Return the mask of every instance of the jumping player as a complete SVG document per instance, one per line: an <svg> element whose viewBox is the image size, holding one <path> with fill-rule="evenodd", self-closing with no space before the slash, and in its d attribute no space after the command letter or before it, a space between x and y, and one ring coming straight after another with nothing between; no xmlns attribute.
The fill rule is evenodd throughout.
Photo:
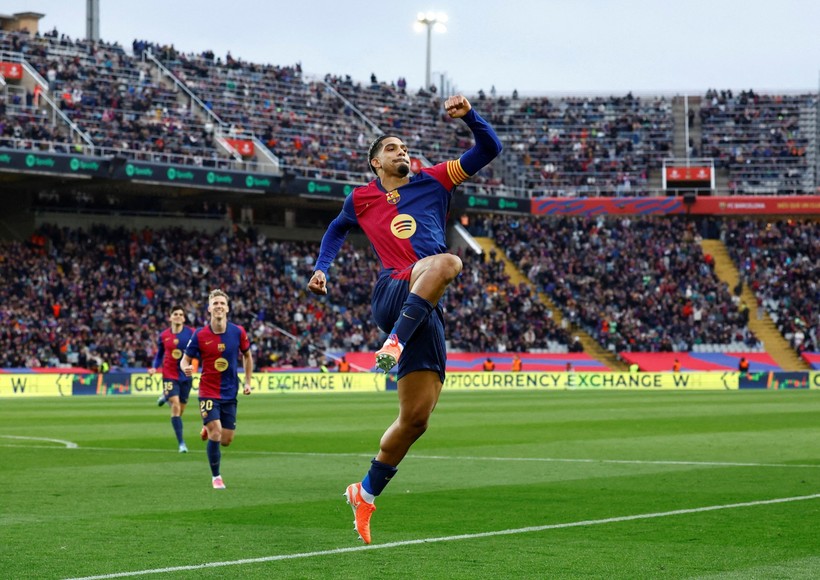
<svg viewBox="0 0 820 580"><path fill-rule="evenodd" d="M187 405L192 384L191 379L184 374L180 367L184 349L192 336L194 329L184 324L185 318L184 308L172 306L170 316L170 327L161 332L157 341L157 352L148 373L152 375L161 370L163 385L163 393L160 398L163 404L168 401L171 411L171 423L176 436L180 453L187 453L188 449L184 441L182 416Z"/></svg>
<svg viewBox="0 0 820 580"><path fill-rule="evenodd" d="M191 361L194 357L200 360L201 374L199 386L199 404L203 423L202 438L207 440L207 454L212 473L212 484L214 489L226 489L220 473L221 447L228 447L233 440L236 427L237 396L239 384L237 367L240 352L243 360L244 374L244 395L250 395L253 363L249 340L245 328L227 321L227 315L229 311L228 296L221 290L214 290L210 293L208 310L211 318L209 325L196 330L186 348L181 367L187 376L191 376L193 369Z"/></svg>
<svg viewBox="0 0 820 580"><path fill-rule="evenodd" d="M462 270L462 262L458 256L446 252L446 221L453 189L490 162L501 152L501 144L492 128L474 111L466 98L458 95L447 99L443 106L451 118L463 120L473 133L476 144L458 159L438 164L411 176L408 149L401 139L392 135L381 135L370 147L368 157L370 167L378 179L356 189L346 198L341 213L332 221L323 237L315 270L307 286L310 291L318 295L327 294L327 271L351 228L358 225L370 241L381 263L382 269L372 295L372 310L375 321L389 336L376 355L376 365L387 374L398 363L399 416L382 436L379 450L362 482L349 485L344 494L354 513L355 530L366 544L371 543L370 520L375 507L374 501L397 472L397 467L412 445L427 429L429 418L438 400L445 377L446 359L443 313L438 303L448 286Z"/></svg>

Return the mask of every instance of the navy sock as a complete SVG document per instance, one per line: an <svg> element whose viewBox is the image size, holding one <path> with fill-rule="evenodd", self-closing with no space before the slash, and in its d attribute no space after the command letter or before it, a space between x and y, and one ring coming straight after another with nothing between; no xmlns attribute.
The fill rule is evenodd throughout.
<svg viewBox="0 0 820 580"><path fill-rule="evenodd" d="M400 343L403 345L408 342L416 330L430 314L435 307L433 304L417 295L410 293L403 306L400 314L390 334L396 334Z"/></svg>
<svg viewBox="0 0 820 580"><path fill-rule="evenodd" d="M221 456L220 443L209 439L207 442L207 456L209 461L212 474L215 477L220 475L220 466Z"/></svg>
<svg viewBox="0 0 820 580"><path fill-rule="evenodd" d="M175 416L171 418L172 426L176 435L179 444L183 444L183 425L181 417Z"/></svg>
<svg viewBox="0 0 820 580"><path fill-rule="evenodd" d="M367 474L362 482L362 487L369 493L375 496L379 496L397 471L396 467L378 461L374 458L371 462L371 466Z"/></svg>

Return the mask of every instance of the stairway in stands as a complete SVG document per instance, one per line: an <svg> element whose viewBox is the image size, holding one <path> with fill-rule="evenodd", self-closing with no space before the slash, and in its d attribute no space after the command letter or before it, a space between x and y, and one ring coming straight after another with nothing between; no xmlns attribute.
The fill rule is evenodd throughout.
<svg viewBox="0 0 820 580"><path fill-rule="evenodd" d="M795 352L779 331L770 317L765 311L761 309L761 318L757 317L758 308L757 299L748 285L744 284L740 298L750 311L748 327L763 344L766 351L784 371L795 371L810 370L810 365ZM730 289L735 289L740 279L740 274L732 260L724 243L719 240L703 240L701 246L704 254L710 254L715 260L715 272L720 280L727 283Z"/></svg>
<svg viewBox="0 0 820 580"><path fill-rule="evenodd" d="M623 361L619 360L615 354L605 349L595 340L582 329L570 323L570 331L573 336L578 336L582 344L585 353L604 364L613 371L628 371L628 366ZM498 257L504 261L504 271L509 277L511 283L515 285L525 283L535 290L534 285L507 256L503 250L499 248L493 239L484 237L475 238L484 251L485 256L489 256L491 250L495 250ZM544 292L537 292L539 299L544 304L552 311L554 321L560 325L563 318L562 312Z"/></svg>

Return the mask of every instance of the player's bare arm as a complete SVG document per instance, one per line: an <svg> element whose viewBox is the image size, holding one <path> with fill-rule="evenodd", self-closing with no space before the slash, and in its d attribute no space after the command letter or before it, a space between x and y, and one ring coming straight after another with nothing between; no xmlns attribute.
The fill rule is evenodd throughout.
<svg viewBox="0 0 820 580"><path fill-rule="evenodd" d="M193 373L192 359L187 355L184 355L180 364L181 369L186 376L191 377Z"/></svg>
<svg viewBox="0 0 820 580"><path fill-rule="evenodd" d="M243 358L243 364L245 377L245 381L243 391L245 395L251 395L251 380L253 368L253 358L250 349L242 354Z"/></svg>

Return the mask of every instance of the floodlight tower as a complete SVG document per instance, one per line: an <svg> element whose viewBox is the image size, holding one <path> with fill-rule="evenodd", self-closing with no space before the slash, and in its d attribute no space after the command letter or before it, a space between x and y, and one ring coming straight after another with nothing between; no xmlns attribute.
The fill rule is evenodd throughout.
<svg viewBox="0 0 820 580"><path fill-rule="evenodd" d="M438 12L419 12L414 26L418 32L426 29L427 36L426 43L426 59L425 90L429 89L431 85L431 41L432 31L441 32L446 32L446 23L448 18L446 14Z"/></svg>
<svg viewBox="0 0 820 580"><path fill-rule="evenodd" d="M87 0L86 3L87 7L86 22L86 40L97 42L100 40L99 27L100 14L99 9L99 0Z"/></svg>

